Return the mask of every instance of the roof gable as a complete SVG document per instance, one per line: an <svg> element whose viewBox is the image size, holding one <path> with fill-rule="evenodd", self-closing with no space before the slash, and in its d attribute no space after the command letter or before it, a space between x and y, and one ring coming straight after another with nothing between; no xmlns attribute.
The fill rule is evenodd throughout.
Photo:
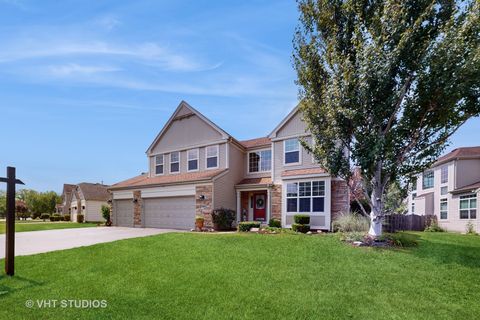
<svg viewBox="0 0 480 320"><path fill-rule="evenodd" d="M268 136L268 138L273 139L277 138L279 133L283 128L287 126L287 124L297 116L299 111L299 105L297 105L278 125L275 128ZM306 133L304 132L306 131L302 132L300 133Z"/></svg>
<svg viewBox="0 0 480 320"><path fill-rule="evenodd" d="M81 199L85 200L89 200L106 201L110 199L110 195L107 189L108 186L96 183L79 183L78 188Z"/></svg>
<svg viewBox="0 0 480 320"><path fill-rule="evenodd" d="M181 102L167 122L149 147L145 153L150 154L154 148L161 139L164 134L165 134L175 121L195 115L199 118L210 127L214 130L225 140L232 137L217 125L207 118L202 114L191 106L185 101L181 101Z"/></svg>

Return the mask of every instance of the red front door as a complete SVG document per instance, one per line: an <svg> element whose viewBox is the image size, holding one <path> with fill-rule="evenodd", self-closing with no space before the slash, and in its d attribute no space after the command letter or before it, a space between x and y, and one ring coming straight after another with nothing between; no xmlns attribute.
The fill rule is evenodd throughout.
<svg viewBox="0 0 480 320"><path fill-rule="evenodd" d="M253 197L253 202L254 200L253 206L254 210L254 220L259 221L266 221L266 212L267 198L267 194L265 193L255 193Z"/></svg>

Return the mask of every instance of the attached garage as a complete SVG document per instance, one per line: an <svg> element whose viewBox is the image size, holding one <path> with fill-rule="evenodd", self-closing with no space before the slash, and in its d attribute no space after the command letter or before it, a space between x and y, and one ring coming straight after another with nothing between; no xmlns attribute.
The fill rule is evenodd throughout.
<svg viewBox="0 0 480 320"><path fill-rule="evenodd" d="M134 223L134 205L132 199L124 199L120 200L115 200L115 205L114 203L115 210L114 223L118 226L129 227L133 227Z"/></svg>
<svg viewBox="0 0 480 320"><path fill-rule="evenodd" d="M180 197L172 197L150 198L143 199L144 211L144 227L160 228L183 229L189 229L194 228L195 220L195 196L182 196Z"/></svg>

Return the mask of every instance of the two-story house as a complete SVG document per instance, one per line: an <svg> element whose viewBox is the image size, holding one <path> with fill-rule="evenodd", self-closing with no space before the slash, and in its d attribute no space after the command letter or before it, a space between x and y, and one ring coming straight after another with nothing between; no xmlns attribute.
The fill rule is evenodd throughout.
<svg viewBox="0 0 480 320"><path fill-rule="evenodd" d="M338 213L349 210L349 195L345 181L332 176L315 163L314 157L301 146L300 139L311 143L311 137L297 107L266 137L244 141L237 140L188 104L182 101L146 152L148 160L148 172L109 187L113 198L113 224L119 226L189 229L194 227L196 215L204 215L207 225L211 224L210 212L221 207L236 210L238 221L253 220L267 223L272 218L280 219L284 227L290 227L295 214L302 213L311 215L311 228L330 230L332 218Z"/></svg>
<svg viewBox="0 0 480 320"><path fill-rule="evenodd" d="M466 232L467 223L472 222L477 232L480 232L480 221L477 216L477 200L480 196L480 147L466 147L456 149L438 159L431 168L419 175L409 195L409 213L423 215L436 215L440 226L450 231Z"/></svg>

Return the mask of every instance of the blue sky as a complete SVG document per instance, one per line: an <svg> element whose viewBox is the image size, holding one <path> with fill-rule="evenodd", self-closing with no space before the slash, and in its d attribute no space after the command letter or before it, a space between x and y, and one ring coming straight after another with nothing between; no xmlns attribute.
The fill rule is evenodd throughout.
<svg viewBox="0 0 480 320"><path fill-rule="evenodd" d="M0 112L2 133L0 137L0 176L7 165L16 166L18 174L27 184L28 188L61 191L63 183L96 182L114 183L147 170L146 149L181 100L185 100L240 140L267 135L297 102L297 88L294 83L295 73L291 65L292 39L298 16L295 1L133 1L129 3L118 1L42 1L0 0ZM480 118L471 120L455 134L450 149L459 146L479 145Z"/></svg>

